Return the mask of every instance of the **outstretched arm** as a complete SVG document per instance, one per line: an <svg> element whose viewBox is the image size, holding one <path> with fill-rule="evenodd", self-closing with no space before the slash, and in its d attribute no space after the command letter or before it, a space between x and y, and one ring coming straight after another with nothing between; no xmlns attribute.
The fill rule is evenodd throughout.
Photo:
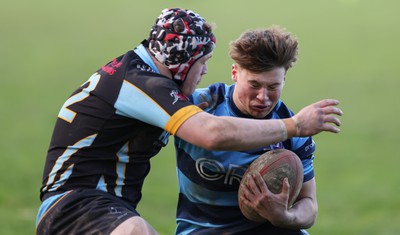
<svg viewBox="0 0 400 235"><path fill-rule="evenodd" d="M291 118L279 120L263 120L249 119L230 117L214 116L205 112L201 112L194 115L184 122L177 131L176 135L186 141L203 148L214 150L244 150L257 148L280 142L295 136L311 136L324 131L337 133L341 130L337 127L341 124L339 119L336 115L342 115L342 112L336 105L340 104L337 100L327 99L312 104L304 108L297 114Z"/></svg>

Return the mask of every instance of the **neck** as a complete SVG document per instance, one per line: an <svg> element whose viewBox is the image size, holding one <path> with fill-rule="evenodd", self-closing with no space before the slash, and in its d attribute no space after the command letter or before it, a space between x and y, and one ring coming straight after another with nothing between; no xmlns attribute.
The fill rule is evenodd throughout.
<svg viewBox="0 0 400 235"><path fill-rule="evenodd" d="M160 73L161 74L170 78L171 80L173 77L171 71L163 64L158 61L150 52L148 48L146 48L147 51L150 56L157 67Z"/></svg>

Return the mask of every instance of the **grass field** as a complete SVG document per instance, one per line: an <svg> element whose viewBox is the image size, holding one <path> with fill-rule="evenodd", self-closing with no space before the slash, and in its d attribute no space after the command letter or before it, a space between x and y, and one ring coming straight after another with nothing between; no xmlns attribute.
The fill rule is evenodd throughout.
<svg viewBox="0 0 400 235"><path fill-rule="evenodd" d="M229 70L232 63L227 55L228 43L246 29L280 25L297 35L300 41L300 60L287 76L283 99L295 111L310 103L323 98L338 98L345 115L342 119L342 132L338 135L325 133L315 136L317 147L315 166L318 189L319 211L317 223L309 230L311 234L334 235L391 235L400 234L400 177L399 173L400 153L398 146L400 105L398 65L400 52L399 1L389 0L273 1L181 0L164 1L158 0L138 1L42 1L9 1L0 3L0 53L1 59L0 102L1 112L0 135L0 235L34 234L35 218L39 203L39 191L44 160L56 115L61 105L71 92L88 78L98 67L135 46L148 35L148 30L163 8L178 6L195 10L209 21L216 23L217 48L209 65L209 73L200 85L205 86L215 81L230 82ZM141 213L163 235L173 234L175 225L174 219L177 193L174 152L171 144L153 159L153 168L145 184L143 199L138 208Z"/></svg>

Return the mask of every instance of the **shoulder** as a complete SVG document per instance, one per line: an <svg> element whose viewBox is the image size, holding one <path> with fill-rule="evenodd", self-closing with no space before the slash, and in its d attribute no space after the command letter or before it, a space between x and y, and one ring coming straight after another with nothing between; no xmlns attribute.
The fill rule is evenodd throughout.
<svg viewBox="0 0 400 235"><path fill-rule="evenodd" d="M97 72L103 76L109 76L115 78L117 77L124 78L130 74L134 74L138 71L144 71L151 72L155 73L155 71L147 64L132 50L131 50L113 59L101 67Z"/></svg>
<svg viewBox="0 0 400 235"><path fill-rule="evenodd" d="M142 90L146 91L146 93L151 92L157 93L159 88L163 87L167 87L167 89L179 89L179 86L171 79L161 74L153 69L151 65L150 65L133 50L132 50L120 57L120 58L124 71L122 75L124 80Z"/></svg>

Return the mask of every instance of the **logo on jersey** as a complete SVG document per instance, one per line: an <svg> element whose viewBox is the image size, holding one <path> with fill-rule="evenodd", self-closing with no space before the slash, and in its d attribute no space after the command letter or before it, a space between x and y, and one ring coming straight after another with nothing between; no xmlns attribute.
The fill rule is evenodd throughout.
<svg viewBox="0 0 400 235"><path fill-rule="evenodd" d="M176 90L172 90L174 91L171 91L170 96L174 98L174 100L172 104L174 104L178 101L180 100L183 101L188 100L188 99L185 95L180 92Z"/></svg>
<svg viewBox="0 0 400 235"><path fill-rule="evenodd" d="M306 151L304 152L313 151L315 148L315 144L313 140L312 143L306 146L305 146L304 150Z"/></svg>
<svg viewBox="0 0 400 235"><path fill-rule="evenodd" d="M116 71L116 69L120 67L122 64L123 63L116 60L118 59L112 59L114 60L110 63L102 67L102 70L109 74L109 75L113 75Z"/></svg>
<svg viewBox="0 0 400 235"><path fill-rule="evenodd" d="M245 150L240 152L242 152L254 155L261 154L262 154L268 151L278 149L283 149L284 147L284 146L282 142L278 142L280 143L274 144L260 148L251 150Z"/></svg>
<svg viewBox="0 0 400 235"><path fill-rule="evenodd" d="M200 158L196 160L196 170L199 175L204 179L209 181L213 181L222 180L223 184L228 185L235 185L233 184L239 185L243 175L245 172L248 166L242 166L234 164L229 164L226 166L223 165L223 163L213 159L204 158Z"/></svg>
<svg viewBox="0 0 400 235"><path fill-rule="evenodd" d="M264 152L277 149L283 149L284 147L282 142L278 142L280 143L273 144L265 147L263 147L263 150Z"/></svg>
<svg viewBox="0 0 400 235"><path fill-rule="evenodd" d="M142 71L153 72L155 72L150 66L143 64L144 65L138 64L135 66Z"/></svg>

